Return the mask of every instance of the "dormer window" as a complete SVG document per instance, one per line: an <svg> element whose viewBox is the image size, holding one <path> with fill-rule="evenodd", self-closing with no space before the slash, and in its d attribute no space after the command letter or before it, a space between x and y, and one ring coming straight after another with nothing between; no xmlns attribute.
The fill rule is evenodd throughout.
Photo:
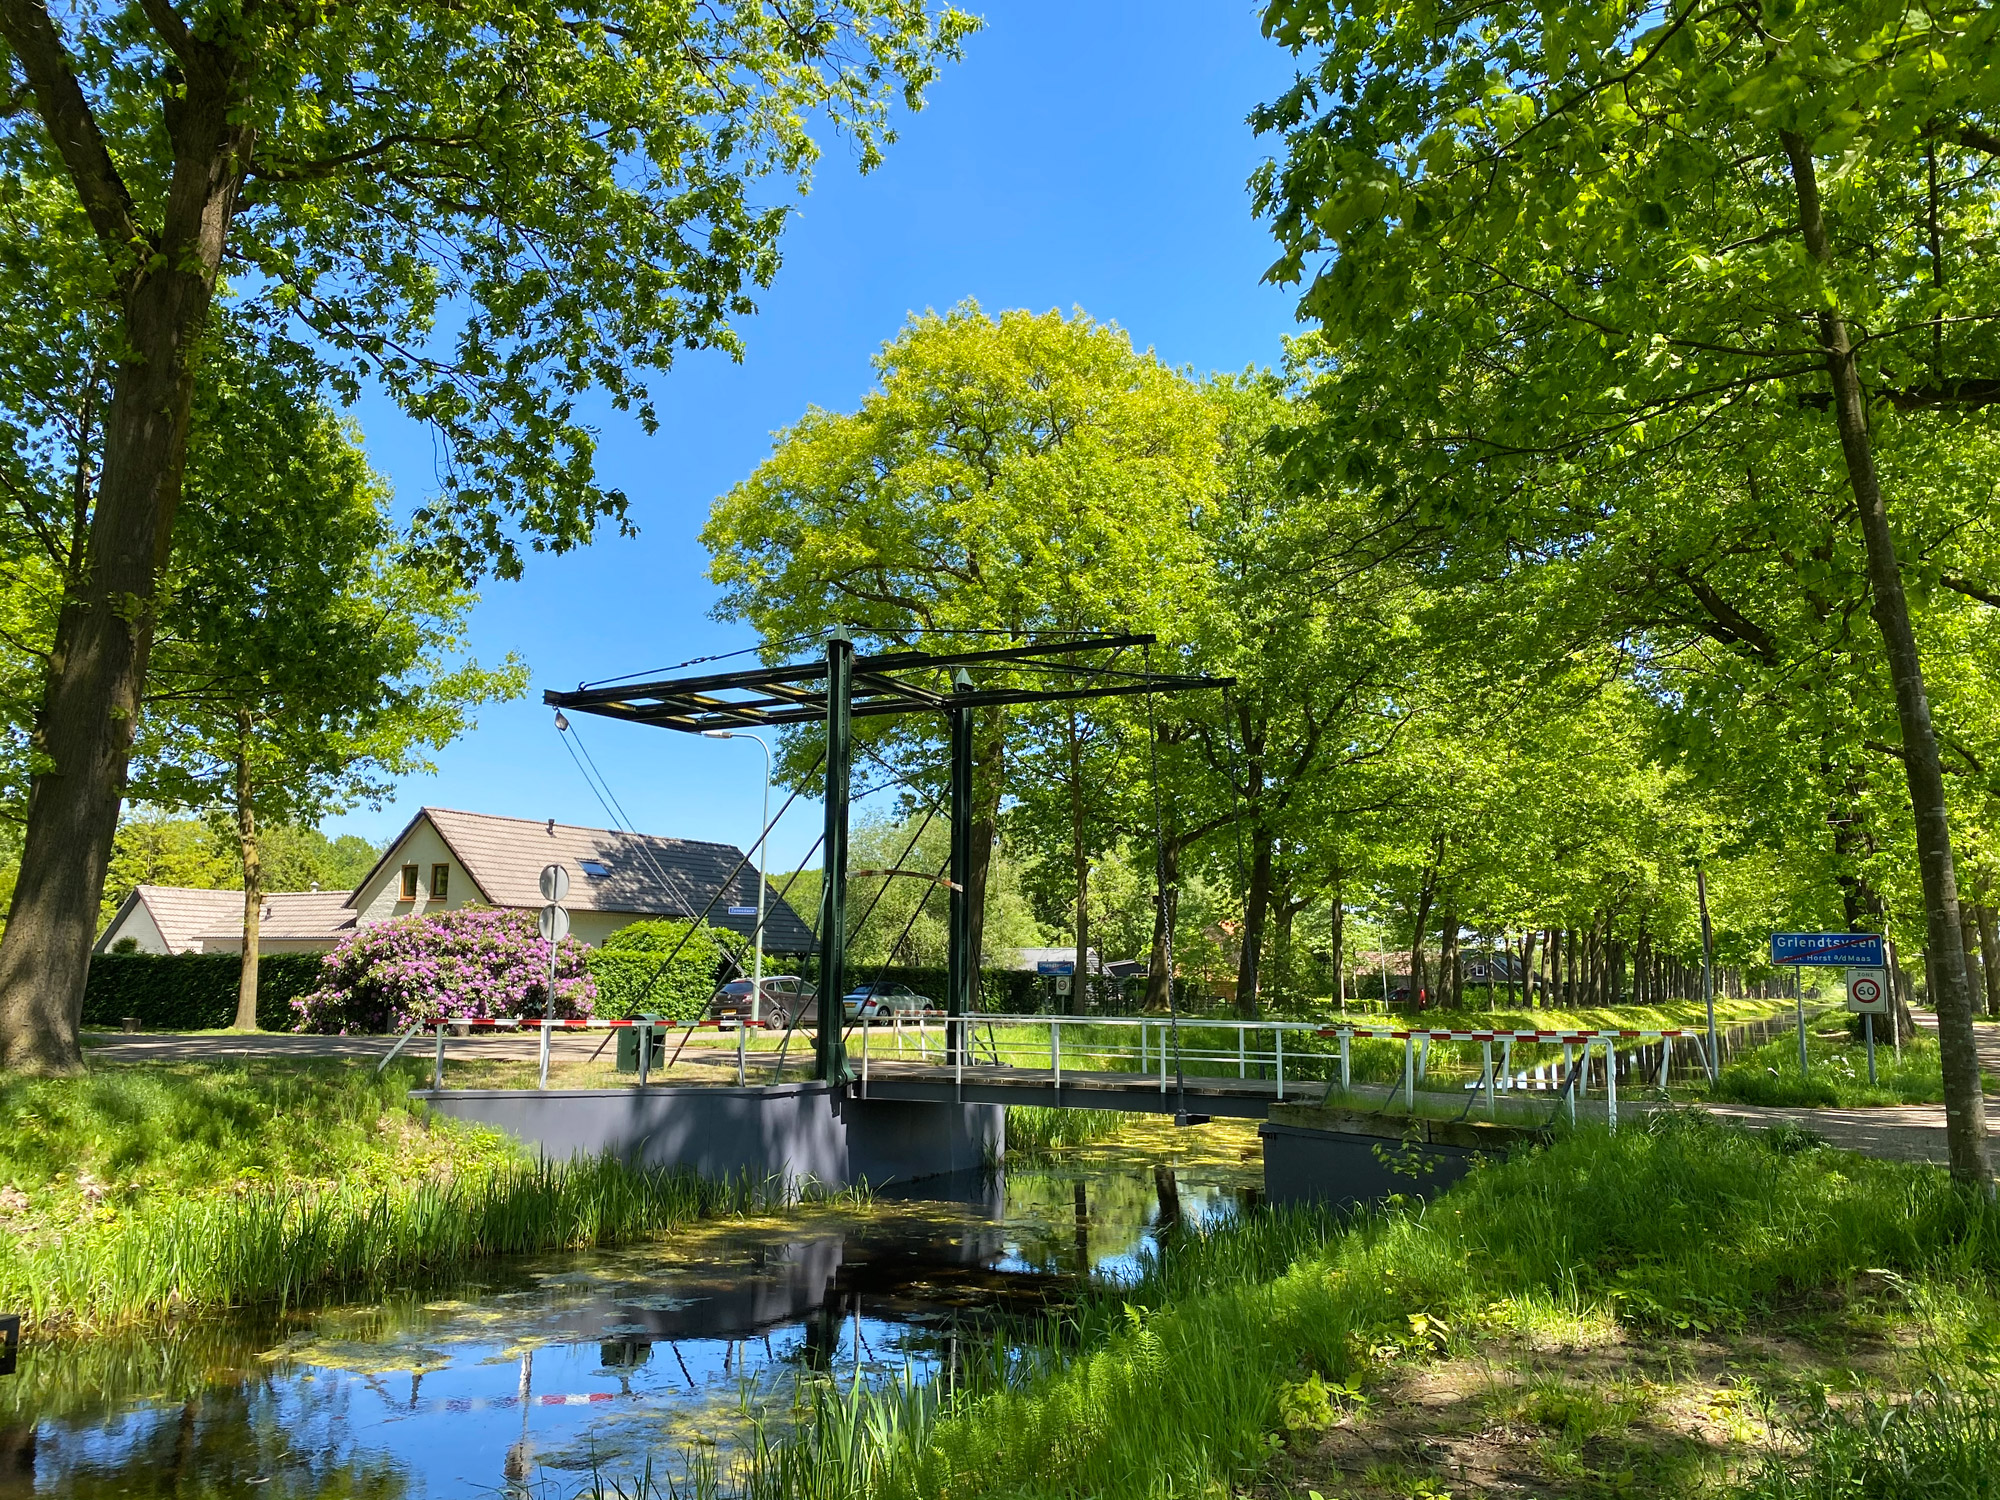
<svg viewBox="0 0 2000 1500"><path fill-rule="evenodd" d="M578 862L586 876L592 879L603 879L608 877L611 872L609 866L601 861L590 859L582 859Z"/></svg>

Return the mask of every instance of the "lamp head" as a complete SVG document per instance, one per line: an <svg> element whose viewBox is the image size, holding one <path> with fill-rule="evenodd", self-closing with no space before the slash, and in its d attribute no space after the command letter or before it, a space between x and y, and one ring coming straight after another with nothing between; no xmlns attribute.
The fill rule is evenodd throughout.
<svg viewBox="0 0 2000 1500"><path fill-rule="evenodd" d="M722 739L729 739L735 737L733 732L725 729L708 729L700 732L703 737Z"/></svg>

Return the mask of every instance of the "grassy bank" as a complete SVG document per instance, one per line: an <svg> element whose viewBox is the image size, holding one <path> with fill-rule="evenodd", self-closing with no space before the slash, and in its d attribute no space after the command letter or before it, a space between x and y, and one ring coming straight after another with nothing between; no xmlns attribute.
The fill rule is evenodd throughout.
<svg viewBox="0 0 2000 1500"><path fill-rule="evenodd" d="M1869 1081L1865 1043L1841 1033L1808 1032L1808 1072L1801 1074L1796 1036L1781 1037L1738 1055L1723 1069L1714 1087L1701 1092L1705 1098L1759 1106L1862 1107L1942 1102L1943 1093L1940 1055L1936 1039L1923 1034L1904 1044L1900 1059L1886 1040L1876 1045L1876 1082ZM1988 1075L1989 1089L1996 1082Z"/></svg>
<svg viewBox="0 0 2000 1500"><path fill-rule="evenodd" d="M422 1070L394 1066L378 1079L368 1063L265 1061L98 1066L83 1079L0 1081L0 1305L27 1311L38 1328L103 1325L178 1309L295 1301L338 1287L369 1287L426 1275L484 1255L601 1244L678 1225L737 1204L746 1193L605 1162L541 1166L497 1133L431 1116L404 1098Z"/></svg>
<svg viewBox="0 0 2000 1500"><path fill-rule="evenodd" d="M1992 1486L1996 1402L1984 1377L2000 1344L2000 1215L1954 1190L1940 1171L1870 1161L1673 1113L1615 1137L1592 1130L1478 1172L1427 1209L1406 1204L1341 1225L1316 1215L1270 1214L1208 1237L1182 1236L1143 1284L1096 1299L1077 1315L1080 1352L969 1377L947 1398L921 1388L814 1394L802 1436L775 1443L715 1487L723 1493L906 1496L1432 1496L1480 1491L1465 1466L1511 1477L1495 1487L1521 1493L1883 1496L1994 1493L1990 1488L1919 1489L1927 1471ZM1926 1455L1924 1467L1890 1483L1902 1459Z"/></svg>

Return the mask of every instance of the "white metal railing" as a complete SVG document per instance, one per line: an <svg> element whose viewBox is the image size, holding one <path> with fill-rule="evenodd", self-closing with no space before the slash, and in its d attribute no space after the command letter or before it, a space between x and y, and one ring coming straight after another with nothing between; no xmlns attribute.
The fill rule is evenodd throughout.
<svg viewBox="0 0 2000 1500"><path fill-rule="evenodd" d="M1617 1125L1617 1077L1640 1066L1637 1050L1620 1057L1622 1043L1659 1044L1658 1085L1666 1087L1675 1041L1686 1041L1713 1076L1701 1031L1679 1029L1516 1031L1379 1027L1264 1020L978 1013L955 1019L940 1011L892 1011L846 1019L844 1030L858 1037L859 1076L865 1097L878 1047L894 1046L894 1060L949 1066L960 1085L968 1062L1008 1068L1016 1074L1046 1072L1060 1099L1065 1073L1137 1074L1169 1093L1177 1076L1211 1080L1233 1063L1238 1079L1272 1077L1278 1102L1286 1099L1286 1037L1301 1034L1338 1043L1335 1082L1344 1094L1352 1089L1352 1043L1357 1040L1402 1041L1405 1054L1397 1091L1413 1110L1417 1084L1428 1075L1432 1047L1439 1043L1480 1043L1480 1078L1463 1086L1483 1093L1489 1118L1497 1113L1497 1095L1527 1090L1560 1091L1572 1120L1579 1092L1589 1087L1594 1052L1604 1083L1610 1124ZM637 1085L647 1086L655 1037L725 1029L724 1023L642 1017L616 1020L454 1019L417 1023L402 1033L376 1070L380 1073L422 1031L435 1033L432 1087L442 1090L447 1034L534 1033L539 1037L537 1087L547 1088L553 1035L561 1032L631 1029L637 1034ZM1516 1045L1561 1048L1561 1065L1551 1075L1549 1063L1515 1068ZM745 1083L748 1030L778 1031L771 1023L732 1023L738 1032L736 1082ZM784 1028L787 1041L773 1055L781 1075L791 1031L815 1032L811 1023Z"/></svg>

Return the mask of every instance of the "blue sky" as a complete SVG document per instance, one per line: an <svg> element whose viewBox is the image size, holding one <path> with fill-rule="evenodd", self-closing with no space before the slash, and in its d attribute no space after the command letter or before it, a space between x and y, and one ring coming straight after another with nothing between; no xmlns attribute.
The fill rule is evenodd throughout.
<svg viewBox="0 0 2000 1500"><path fill-rule="evenodd" d="M1292 293L1260 284L1275 251L1250 211L1245 179L1270 150L1243 122L1291 80L1292 60L1260 35L1256 10L1242 3L1030 3L990 7L962 65L945 72L878 170L860 177L844 141L828 141L811 193L797 204L776 282L742 326L744 360L691 356L659 385L662 426L651 438L613 416L603 427L599 459L606 481L625 490L641 533L559 557L531 557L523 581L487 584L471 630L474 654L488 661L515 650L529 663L534 686L525 700L486 709L476 730L438 756L437 775L406 780L392 804L355 810L328 827L382 839L424 804L604 826L609 820L559 742L540 692L753 644L747 627L717 623L698 534L711 502L769 454L772 434L812 406L850 410L871 386L870 359L910 313L975 298L986 308L1077 308L1128 329L1136 345L1202 373L1275 362L1294 324ZM757 830L763 759L756 748L587 719L579 730L635 826L652 833L746 844ZM408 502L432 489L436 466L431 438L377 401L359 409L370 458ZM801 857L817 835L818 808L800 801L773 837L772 866Z"/></svg>

